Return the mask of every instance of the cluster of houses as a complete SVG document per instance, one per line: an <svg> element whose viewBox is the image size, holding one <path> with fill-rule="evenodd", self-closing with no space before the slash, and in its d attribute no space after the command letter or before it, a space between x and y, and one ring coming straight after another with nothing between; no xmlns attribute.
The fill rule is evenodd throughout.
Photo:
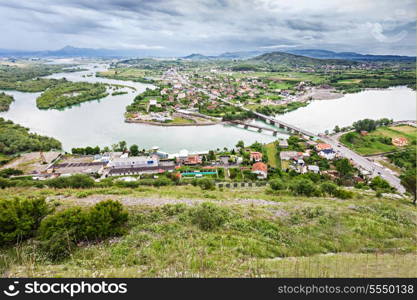
<svg viewBox="0 0 417 300"><path fill-rule="evenodd" d="M317 143L313 141L307 141L307 145L314 146L314 149L308 149L303 152L293 151L281 151L280 154L281 165L283 169L288 170L293 170L297 172L302 174L307 172L320 173L320 169L318 166L306 164L305 159L311 156L312 151L316 151L317 154L324 159L331 160L335 159L339 157L338 153L333 149L331 145L323 143ZM285 148L289 146L287 142L279 144L281 148Z"/></svg>

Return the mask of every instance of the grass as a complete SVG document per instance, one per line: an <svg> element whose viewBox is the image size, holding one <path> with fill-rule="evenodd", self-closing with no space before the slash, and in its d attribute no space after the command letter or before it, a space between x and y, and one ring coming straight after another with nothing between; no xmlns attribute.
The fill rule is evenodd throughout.
<svg viewBox="0 0 417 300"><path fill-rule="evenodd" d="M265 146L268 159L268 165L269 165L274 168L277 168L278 166L278 161L277 154L278 156L277 149L277 143L275 142L271 142L273 143L266 144Z"/></svg>
<svg viewBox="0 0 417 300"><path fill-rule="evenodd" d="M142 187L137 189L119 188L97 188L83 191L89 194L76 198L80 191L75 189L56 190L52 189L14 188L0 190L0 198L12 198L18 193L21 197L43 195L60 203L59 209L72 206L76 203L91 205L97 201L95 196L102 194L125 203L130 213L127 235L96 243L88 243L78 248L69 259L54 263L45 258L31 239L16 246L0 248L0 271L4 276L19 277L252 277L416 277L416 242L415 229L417 212L408 200L395 200L359 194L353 199L345 200L324 197L312 198L286 196L273 193L266 188L244 189L230 189L207 191L191 186L169 186L160 188ZM204 230L192 220L195 206L185 205L190 198L211 202L221 207L226 221L211 230ZM184 204L168 205L157 204L160 199L184 200ZM131 199L150 199L154 204L145 205Z"/></svg>
<svg viewBox="0 0 417 300"><path fill-rule="evenodd" d="M168 123L171 124L191 124L196 123L193 120L179 117L174 117L172 121Z"/></svg>
<svg viewBox="0 0 417 300"><path fill-rule="evenodd" d="M345 145L355 151L363 155L379 154L380 153L396 151L401 149L405 147L398 147L391 144L386 144L380 141L379 138L388 137L393 139L399 137L403 137L407 139L409 147L416 140L417 128L410 126L404 125L402 126L385 127L380 127L364 136L360 135L361 134L354 132L354 139L351 143L347 140L347 136L349 133L344 134L340 137L340 141Z"/></svg>

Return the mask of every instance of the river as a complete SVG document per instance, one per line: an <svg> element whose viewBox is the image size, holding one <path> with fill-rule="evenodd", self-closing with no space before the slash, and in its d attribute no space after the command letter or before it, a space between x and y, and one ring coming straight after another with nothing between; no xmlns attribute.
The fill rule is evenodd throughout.
<svg viewBox="0 0 417 300"><path fill-rule="evenodd" d="M226 125L170 127L152 126L144 124L125 123L123 115L125 111L125 107L132 102L134 97L151 85L133 82L108 79L87 76L106 67L102 65L96 67L89 65L90 70L78 72L53 74L48 78L60 78L64 77L71 81L99 82L132 86L137 90L125 89L128 94L114 96L110 95L99 100L87 102L62 110L39 110L36 106L36 99L41 93L26 93L14 91L4 91L14 96L15 100L10 107L9 111L0 113L1 118L9 119L28 128L33 132L54 137L61 141L65 150L69 150L74 147L97 146L109 146L124 139L128 144L136 144L141 148L147 149L156 146L169 153L177 153L182 149L186 149L192 152L201 152L216 148L233 147L239 140L243 140L247 145L256 141L265 143L280 138L287 138L287 134L281 131L276 138L269 133L265 134ZM336 125L343 126L348 125L359 119L387 117L396 120L415 119L416 103L416 93L405 87L389 88L391 89L366 91L359 93L347 95L340 99L332 100L313 101L310 105L278 117L287 122L317 133L332 128Z"/></svg>

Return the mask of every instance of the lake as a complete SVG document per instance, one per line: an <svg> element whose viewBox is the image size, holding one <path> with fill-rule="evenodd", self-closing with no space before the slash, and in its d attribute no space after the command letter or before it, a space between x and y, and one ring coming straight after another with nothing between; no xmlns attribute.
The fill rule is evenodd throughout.
<svg viewBox="0 0 417 300"><path fill-rule="evenodd" d="M60 78L64 77L72 81L99 82L132 86L137 90L125 89L128 94L114 96L110 95L99 100L88 102L62 110L39 110L36 106L36 99L41 93L26 93L14 91L4 91L14 96L15 100L10 107L10 111L0 113L1 118L9 119L28 128L33 132L54 137L61 141L65 150L69 150L74 147L97 146L109 146L124 139L129 144L136 144L141 148L149 149L154 146L159 146L161 150L170 153L177 153L182 149L186 149L192 152L201 152L216 148L233 147L239 140L243 140L247 145L256 141L264 143L289 136L284 132L279 133L277 137L273 137L269 132L265 134L226 125L170 127L152 126L144 124L125 123L123 115L125 111L125 107L132 102L134 97L151 85L133 82L91 77L86 76L107 67L103 65L96 67L88 65L89 71L53 74L48 78ZM314 101L309 105L292 112L277 117L287 122L309 130L316 133L333 129L335 125L344 126L362 118L378 118L387 117L396 120L415 119L416 103L416 93L404 86L381 90L370 90L354 94L350 94L335 100Z"/></svg>

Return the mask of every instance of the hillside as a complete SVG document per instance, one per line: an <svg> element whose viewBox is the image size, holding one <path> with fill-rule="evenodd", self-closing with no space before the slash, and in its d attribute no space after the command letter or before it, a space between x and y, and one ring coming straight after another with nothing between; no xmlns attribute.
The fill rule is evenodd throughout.
<svg viewBox="0 0 417 300"><path fill-rule="evenodd" d="M48 201L60 212L77 205L85 209L103 200L113 199L121 202L129 214L124 233L101 241L86 241L78 243L67 258L54 262L44 254L36 236L16 246L11 245L0 247L0 273L8 277L222 277L416 277L416 211L408 200L389 198L376 198L373 192L360 191L354 199L343 200L327 197L307 197L282 195L267 188L211 190L205 191L193 186L168 186L156 188L152 187L128 188L61 189L11 188L0 190L0 198L11 199L18 193L21 198L47 196Z"/></svg>
<svg viewBox="0 0 417 300"><path fill-rule="evenodd" d="M347 65L358 64L355 62L343 60L325 59L319 59L298 55L291 54L282 52L272 52L270 53L266 53L256 57L247 60L247 62L254 63L260 63L275 64L283 66L291 67L300 66L318 66L334 64L343 65Z"/></svg>

